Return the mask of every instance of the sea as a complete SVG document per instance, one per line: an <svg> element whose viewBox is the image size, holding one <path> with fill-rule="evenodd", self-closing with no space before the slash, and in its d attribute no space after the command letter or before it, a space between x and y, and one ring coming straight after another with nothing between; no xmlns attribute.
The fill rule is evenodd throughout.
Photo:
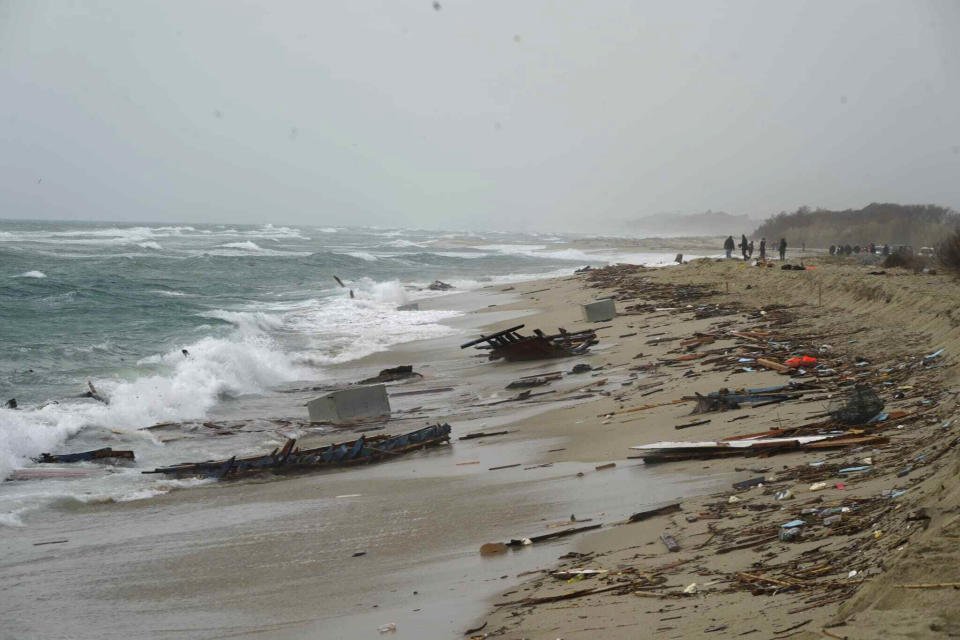
<svg viewBox="0 0 960 640"><path fill-rule="evenodd" d="M397 307L420 300L497 285L571 274L577 267L624 262L653 265L670 263L674 255L576 247L584 237L560 234L478 233L374 228L262 225L142 224L0 221L0 405L14 398L18 408L0 408L0 480L0 526L26 526L30 512L48 505L146 499L198 481L163 480L140 474L143 467L223 454L215 445L171 444L143 427L168 422L201 421L231 403L278 396L297 384L336 383L336 367L406 342L455 334L450 321L466 311L455 308L399 311ZM137 448L138 464L75 477L15 480L19 471L38 467L32 459L44 452L62 453L102 447ZM427 288L436 279L453 286L445 292ZM91 384L107 403L85 396Z"/></svg>

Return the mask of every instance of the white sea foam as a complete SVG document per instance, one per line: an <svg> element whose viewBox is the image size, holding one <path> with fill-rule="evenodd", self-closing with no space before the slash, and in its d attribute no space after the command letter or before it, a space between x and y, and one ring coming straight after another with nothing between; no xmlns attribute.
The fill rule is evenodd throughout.
<svg viewBox="0 0 960 640"><path fill-rule="evenodd" d="M471 247L478 250L496 252L511 255L535 255L535 252L546 249L547 245L511 244L490 244Z"/></svg>
<svg viewBox="0 0 960 640"><path fill-rule="evenodd" d="M561 268L542 273L520 273L495 276L479 279L462 278L444 280L449 284L453 285L454 289L443 292L423 291L420 296L431 297L453 294L459 291L468 291L490 286L546 279L558 278L571 275L573 268ZM430 283L422 282L414 286L425 287Z"/></svg>
<svg viewBox="0 0 960 640"><path fill-rule="evenodd" d="M510 255L519 255L548 260L556 260L576 262L583 264L613 264L617 263L634 264L650 266L664 266L673 262L674 254L648 252L640 253L628 251L606 250L584 250L571 248L561 249L551 249L546 245L505 244L507 245L481 245L474 248Z"/></svg>
<svg viewBox="0 0 960 640"><path fill-rule="evenodd" d="M424 243L420 243L406 240L402 239L397 239L392 241L384 243L383 247L384 246L403 248L416 247L424 247L427 245Z"/></svg>
<svg viewBox="0 0 960 640"><path fill-rule="evenodd" d="M234 324L241 331L268 331L276 335L296 336L309 341L309 347L296 356L298 362L319 366L350 361L384 350L393 345L409 341L450 335L454 330L440 321L459 315L459 310L430 310L396 313L396 307L409 301L410 297L404 285L397 281L375 282L367 277L348 283L356 296L351 300L346 290L338 289L326 297L274 304L266 312L261 304L248 310L216 311L205 314Z"/></svg>
<svg viewBox="0 0 960 640"><path fill-rule="evenodd" d="M346 255L372 262L377 261L379 258L371 253L359 251L354 252L348 252L344 254Z"/></svg>
<svg viewBox="0 0 960 640"><path fill-rule="evenodd" d="M218 246L223 248L238 249L249 251L256 251L254 252L262 251L262 247L251 241L242 241L236 242L226 243Z"/></svg>
<svg viewBox="0 0 960 640"><path fill-rule="evenodd" d="M155 241L146 241L137 243L137 246L148 249L158 250L162 250L162 246Z"/></svg>
<svg viewBox="0 0 960 640"><path fill-rule="evenodd" d="M184 292L179 291L175 290L152 290L151 292L161 295L171 297L180 297L192 295Z"/></svg>
<svg viewBox="0 0 960 640"><path fill-rule="evenodd" d="M46 273L36 270L31 270L14 277L33 278L41 279L47 277Z"/></svg>
<svg viewBox="0 0 960 640"><path fill-rule="evenodd" d="M326 228L322 228L318 229L319 232L329 234L333 233L337 233L340 231L336 228L330 227Z"/></svg>
<svg viewBox="0 0 960 640"><path fill-rule="evenodd" d="M270 238L292 238L308 240L309 238L305 237L300 229L284 226L276 227L269 223L256 230L243 232L247 235L252 235Z"/></svg>
<svg viewBox="0 0 960 640"><path fill-rule="evenodd" d="M481 252L459 251L435 251L430 253L434 255L445 257L471 259L486 257L492 255L491 253Z"/></svg>

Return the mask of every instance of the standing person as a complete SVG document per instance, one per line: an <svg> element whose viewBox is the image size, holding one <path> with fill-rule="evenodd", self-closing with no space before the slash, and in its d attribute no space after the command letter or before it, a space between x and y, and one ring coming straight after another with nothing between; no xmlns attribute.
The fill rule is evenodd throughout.
<svg viewBox="0 0 960 640"><path fill-rule="evenodd" d="M735 242L732 236L728 236L724 243L724 249L726 254L726 258L731 258L732 252L735 246Z"/></svg>
<svg viewBox="0 0 960 640"><path fill-rule="evenodd" d="M779 242L779 249L780 261L785 261L785 256L787 245L785 238L781 238Z"/></svg>
<svg viewBox="0 0 960 640"><path fill-rule="evenodd" d="M747 251L748 245L747 240L745 234L742 234L741 238L740 247L743 259L745 262L748 258Z"/></svg>
<svg viewBox="0 0 960 640"><path fill-rule="evenodd" d="M748 246L748 251L747 249L748 257L748 258L752 258L752 257L754 250L754 241L750 239Z"/></svg>
<svg viewBox="0 0 960 640"><path fill-rule="evenodd" d="M766 240L764 236L761 240L759 247L759 260L765 262L766 260Z"/></svg>

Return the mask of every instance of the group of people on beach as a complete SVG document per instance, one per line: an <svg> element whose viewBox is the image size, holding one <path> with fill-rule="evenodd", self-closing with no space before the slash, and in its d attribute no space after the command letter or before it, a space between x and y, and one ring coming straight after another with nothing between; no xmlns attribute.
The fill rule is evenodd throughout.
<svg viewBox="0 0 960 640"><path fill-rule="evenodd" d="M744 261L751 259L754 251L754 244L753 240L748 241L743 233L739 245ZM731 258L733 250L737 247L733 236L728 236L724 243L724 249L726 254L726 258ZM781 238L778 244L778 248L781 262L785 260L787 244L785 238ZM766 238L762 238L759 245L759 251L758 260L762 261L766 261Z"/></svg>
<svg viewBox="0 0 960 640"><path fill-rule="evenodd" d="M881 254L885 256L890 255L890 246L886 244L878 246L875 242L864 246L845 244L831 245L829 249L830 255L838 255L838 256L864 253L875 254Z"/></svg>

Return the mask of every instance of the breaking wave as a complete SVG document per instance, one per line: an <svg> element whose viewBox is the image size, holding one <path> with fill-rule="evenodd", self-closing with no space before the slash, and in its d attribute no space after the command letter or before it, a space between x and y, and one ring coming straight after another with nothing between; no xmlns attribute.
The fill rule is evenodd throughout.
<svg viewBox="0 0 960 640"><path fill-rule="evenodd" d="M48 277L47 275L41 271L36 270L33 270L22 273L14 277L33 278L40 279Z"/></svg>
<svg viewBox="0 0 960 640"><path fill-rule="evenodd" d="M236 329L226 337L209 336L183 346L190 353L186 357L179 348L138 361L138 367L155 372L129 380L112 379L92 380L98 389L109 401L109 405L86 399L70 399L40 407L17 410L0 409L0 421L5 426L0 432L0 479L38 454L53 450L86 428L99 427L121 432L133 432L153 423L203 418L221 399L264 392L280 384L294 380L317 377L317 371L298 363L298 354L283 352L269 332L275 325L271 320L221 312L220 317L231 318Z"/></svg>

